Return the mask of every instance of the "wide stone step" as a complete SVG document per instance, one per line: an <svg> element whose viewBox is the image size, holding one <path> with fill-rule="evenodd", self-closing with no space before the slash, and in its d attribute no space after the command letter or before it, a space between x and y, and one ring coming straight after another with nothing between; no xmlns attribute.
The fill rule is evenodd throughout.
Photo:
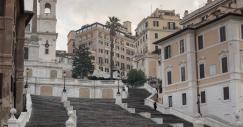
<svg viewBox="0 0 243 127"><path fill-rule="evenodd" d="M171 115L163 114L155 110L148 106L144 105L144 99L145 99L150 96L150 94L147 90L143 89L129 88L128 91L129 95L127 99L123 99L122 101L123 103L127 103L129 108L135 108L135 112L137 113L141 113L146 112L151 114L151 118L161 118L163 119L163 123L168 124L172 124L183 123L184 125L184 127L193 127L192 123L186 121L175 116Z"/></svg>
<svg viewBox="0 0 243 127"><path fill-rule="evenodd" d="M115 100L111 99L99 99L91 100L93 99L88 99L70 98L71 103L77 111L78 123L78 127L171 127L166 124L162 124L158 125L153 122L152 120L144 118L137 114L132 114L123 109L119 106L115 104Z"/></svg>
<svg viewBox="0 0 243 127"><path fill-rule="evenodd" d="M53 97L35 96L33 94L32 99L32 112L30 120L27 124L26 127L65 127L65 121L67 121L68 117L66 113L65 109L62 103L61 102L61 98L57 97Z"/></svg>

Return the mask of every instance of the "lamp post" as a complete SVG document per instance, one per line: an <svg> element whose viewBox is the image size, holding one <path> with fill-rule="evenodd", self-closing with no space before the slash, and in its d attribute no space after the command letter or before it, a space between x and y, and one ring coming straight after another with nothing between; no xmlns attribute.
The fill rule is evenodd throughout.
<svg viewBox="0 0 243 127"><path fill-rule="evenodd" d="M118 71L118 90L117 94L120 94L120 86L119 82L121 75L120 71L118 69L117 73Z"/></svg>
<svg viewBox="0 0 243 127"><path fill-rule="evenodd" d="M63 74L64 82L63 93L66 93L66 89L65 82L66 72L64 70Z"/></svg>

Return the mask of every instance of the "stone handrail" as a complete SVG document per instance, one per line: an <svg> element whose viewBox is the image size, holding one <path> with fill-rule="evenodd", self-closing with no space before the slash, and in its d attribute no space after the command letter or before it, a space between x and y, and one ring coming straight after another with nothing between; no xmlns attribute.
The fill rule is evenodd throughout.
<svg viewBox="0 0 243 127"><path fill-rule="evenodd" d="M68 116L69 116L67 121L65 122L65 126L68 127L77 127L77 117L76 110L73 109L73 106L70 105L70 101L67 100L67 96L65 92L64 92L62 96L61 102L63 102L63 104L67 112Z"/></svg>
<svg viewBox="0 0 243 127"><path fill-rule="evenodd" d="M86 86L93 86L95 85L97 87L107 86L116 87L118 86L118 81L114 80L108 81L110 80L104 81L106 80L82 80L76 79L66 78L66 81L65 81L67 85L76 86L81 86L79 85ZM41 84L39 85L48 84L59 85L63 85L64 79L60 78L51 79L49 78L41 78L29 77L28 80L29 84L34 84L38 85ZM125 85L121 82L119 83L121 87Z"/></svg>
<svg viewBox="0 0 243 127"><path fill-rule="evenodd" d="M32 106L32 102L31 97L27 89L26 100L26 106L27 112L21 112L21 113L18 119L16 119L15 115L17 111L16 110L15 108L12 108L10 111L11 116L9 120L8 121L8 127L25 127L26 123L29 122L30 116L31 118Z"/></svg>

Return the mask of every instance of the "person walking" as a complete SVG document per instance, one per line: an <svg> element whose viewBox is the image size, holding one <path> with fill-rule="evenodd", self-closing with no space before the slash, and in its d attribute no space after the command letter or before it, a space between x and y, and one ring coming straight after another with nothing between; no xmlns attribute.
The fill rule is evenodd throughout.
<svg viewBox="0 0 243 127"><path fill-rule="evenodd" d="M154 110L157 110L157 104L158 103L154 102Z"/></svg>

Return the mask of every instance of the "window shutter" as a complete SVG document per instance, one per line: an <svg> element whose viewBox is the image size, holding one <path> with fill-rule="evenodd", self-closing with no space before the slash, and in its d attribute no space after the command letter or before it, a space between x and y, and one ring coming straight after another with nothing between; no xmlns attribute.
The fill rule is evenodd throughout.
<svg viewBox="0 0 243 127"><path fill-rule="evenodd" d="M224 73L228 72L228 66L227 57L223 57L225 58L222 58L222 73Z"/></svg>
<svg viewBox="0 0 243 127"><path fill-rule="evenodd" d="M229 100L229 87L225 87L223 88L224 100Z"/></svg>
<svg viewBox="0 0 243 127"><path fill-rule="evenodd" d="M200 64L199 69L200 67L200 79L205 78L204 65L205 64Z"/></svg>
<svg viewBox="0 0 243 127"><path fill-rule="evenodd" d="M181 67L181 81L185 81L185 67Z"/></svg>
<svg viewBox="0 0 243 127"><path fill-rule="evenodd" d="M186 93L183 93L182 96L182 105L186 105L187 103Z"/></svg>
<svg viewBox="0 0 243 127"><path fill-rule="evenodd" d="M172 84L172 79L171 75L172 77L171 72L170 70L168 73L167 71L167 77L168 85Z"/></svg>
<svg viewBox="0 0 243 127"><path fill-rule="evenodd" d="M221 42L226 41L226 33L225 26L224 26L220 28L220 40Z"/></svg>
<svg viewBox="0 0 243 127"><path fill-rule="evenodd" d="M204 48L203 41L203 36L201 35L199 36L198 37L198 48L199 50Z"/></svg>
<svg viewBox="0 0 243 127"><path fill-rule="evenodd" d="M206 93L207 92L203 91L201 93L201 103L206 103Z"/></svg>

